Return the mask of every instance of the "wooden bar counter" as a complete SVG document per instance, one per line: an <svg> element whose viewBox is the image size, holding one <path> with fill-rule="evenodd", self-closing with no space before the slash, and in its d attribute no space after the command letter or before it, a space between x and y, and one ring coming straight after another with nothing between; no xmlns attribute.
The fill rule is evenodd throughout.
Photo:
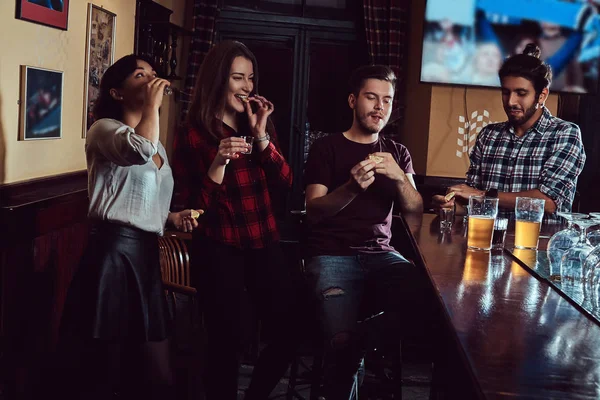
<svg viewBox="0 0 600 400"><path fill-rule="evenodd" d="M451 234L440 235L436 215L420 214L398 217L393 223L402 224L407 234L404 240L411 244L401 251L426 270L436 296L446 340L438 345L440 354L446 352L450 355L445 361L447 368L434 375L441 381L454 379L448 372L463 367L466 377L465 383L472 386L461 399L469 397L492 399L508 398L531 399L600 399L600 327L597 322L583 313L545 281L534 276L508 251L490 252L467 251L464 225L461 217L457 217Z"/></svg>

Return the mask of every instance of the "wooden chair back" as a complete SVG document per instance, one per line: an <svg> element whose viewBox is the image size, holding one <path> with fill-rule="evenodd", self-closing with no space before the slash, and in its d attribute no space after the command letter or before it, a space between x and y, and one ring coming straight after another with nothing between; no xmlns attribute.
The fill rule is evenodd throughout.
<svg viewBox="0 0 600 400"><path fill-rule="evenodd" d="M173 284L178 286L191 287L190 272L190 256L185 241L179 237L174 235L165 234L165 236L159 237L159 241L160 261L162 277L164 283Z"/></svg>

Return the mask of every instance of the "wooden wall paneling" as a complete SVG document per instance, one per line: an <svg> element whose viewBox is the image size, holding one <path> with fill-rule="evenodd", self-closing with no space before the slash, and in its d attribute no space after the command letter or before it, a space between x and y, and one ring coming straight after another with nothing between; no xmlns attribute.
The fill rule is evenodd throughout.
<svg viewBox="0 0 600 400"><path fill-rule="evenodd" d="M8 398L31 399L40 397L34 393L36 388L43 390L43 385L38 385L48 365L56 343L61 314L69 285L86 245L88 225L86 220L88 200L86 190L87 178L84 171L11 185L0 186L0 275L0 365L1 379L8 383L5 389Z"/></svg>

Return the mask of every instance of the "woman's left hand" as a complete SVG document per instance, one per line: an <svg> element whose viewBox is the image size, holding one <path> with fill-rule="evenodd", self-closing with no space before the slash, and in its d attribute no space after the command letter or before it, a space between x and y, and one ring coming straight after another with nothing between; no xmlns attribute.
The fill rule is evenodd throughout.
<svg viewBox="0 0 600 400"><path fill-rule="evenodd" d="M198 223L196 219L199 215L203 214L203 210L194 210L188 209L178 212L174 213L170 213L170 218L171 222L175 227L178 230L185 232L190 232L197 227L198 227Z"/></svg>
<svg viewBox="0 0 600 400"><path fill-rule="evenodd" d="M274 110L274 105L263 96L256 95L248 98L248 102L244 102L251 130L254 137L261 137L265 135L268 116L272 114ZM256 104L256 114L252 110L251 103Z"/></svg>

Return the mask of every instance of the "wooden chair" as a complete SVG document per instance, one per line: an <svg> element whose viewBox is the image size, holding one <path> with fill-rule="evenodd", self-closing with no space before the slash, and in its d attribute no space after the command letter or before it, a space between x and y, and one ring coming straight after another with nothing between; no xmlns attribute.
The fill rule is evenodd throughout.
<svg viewBox="0 0 600 400"><path fill-rule="evenodd" d="M165 232L165 236L159 237L159 247L161 271L163 283L171 308L174 320L177 312L177 293L188 296L190 300L190 320L193 325L194 318L194 306L197 293L197 289L191 286L190 271L190 258L187 246L184 237L180 234Z"/></svg>

